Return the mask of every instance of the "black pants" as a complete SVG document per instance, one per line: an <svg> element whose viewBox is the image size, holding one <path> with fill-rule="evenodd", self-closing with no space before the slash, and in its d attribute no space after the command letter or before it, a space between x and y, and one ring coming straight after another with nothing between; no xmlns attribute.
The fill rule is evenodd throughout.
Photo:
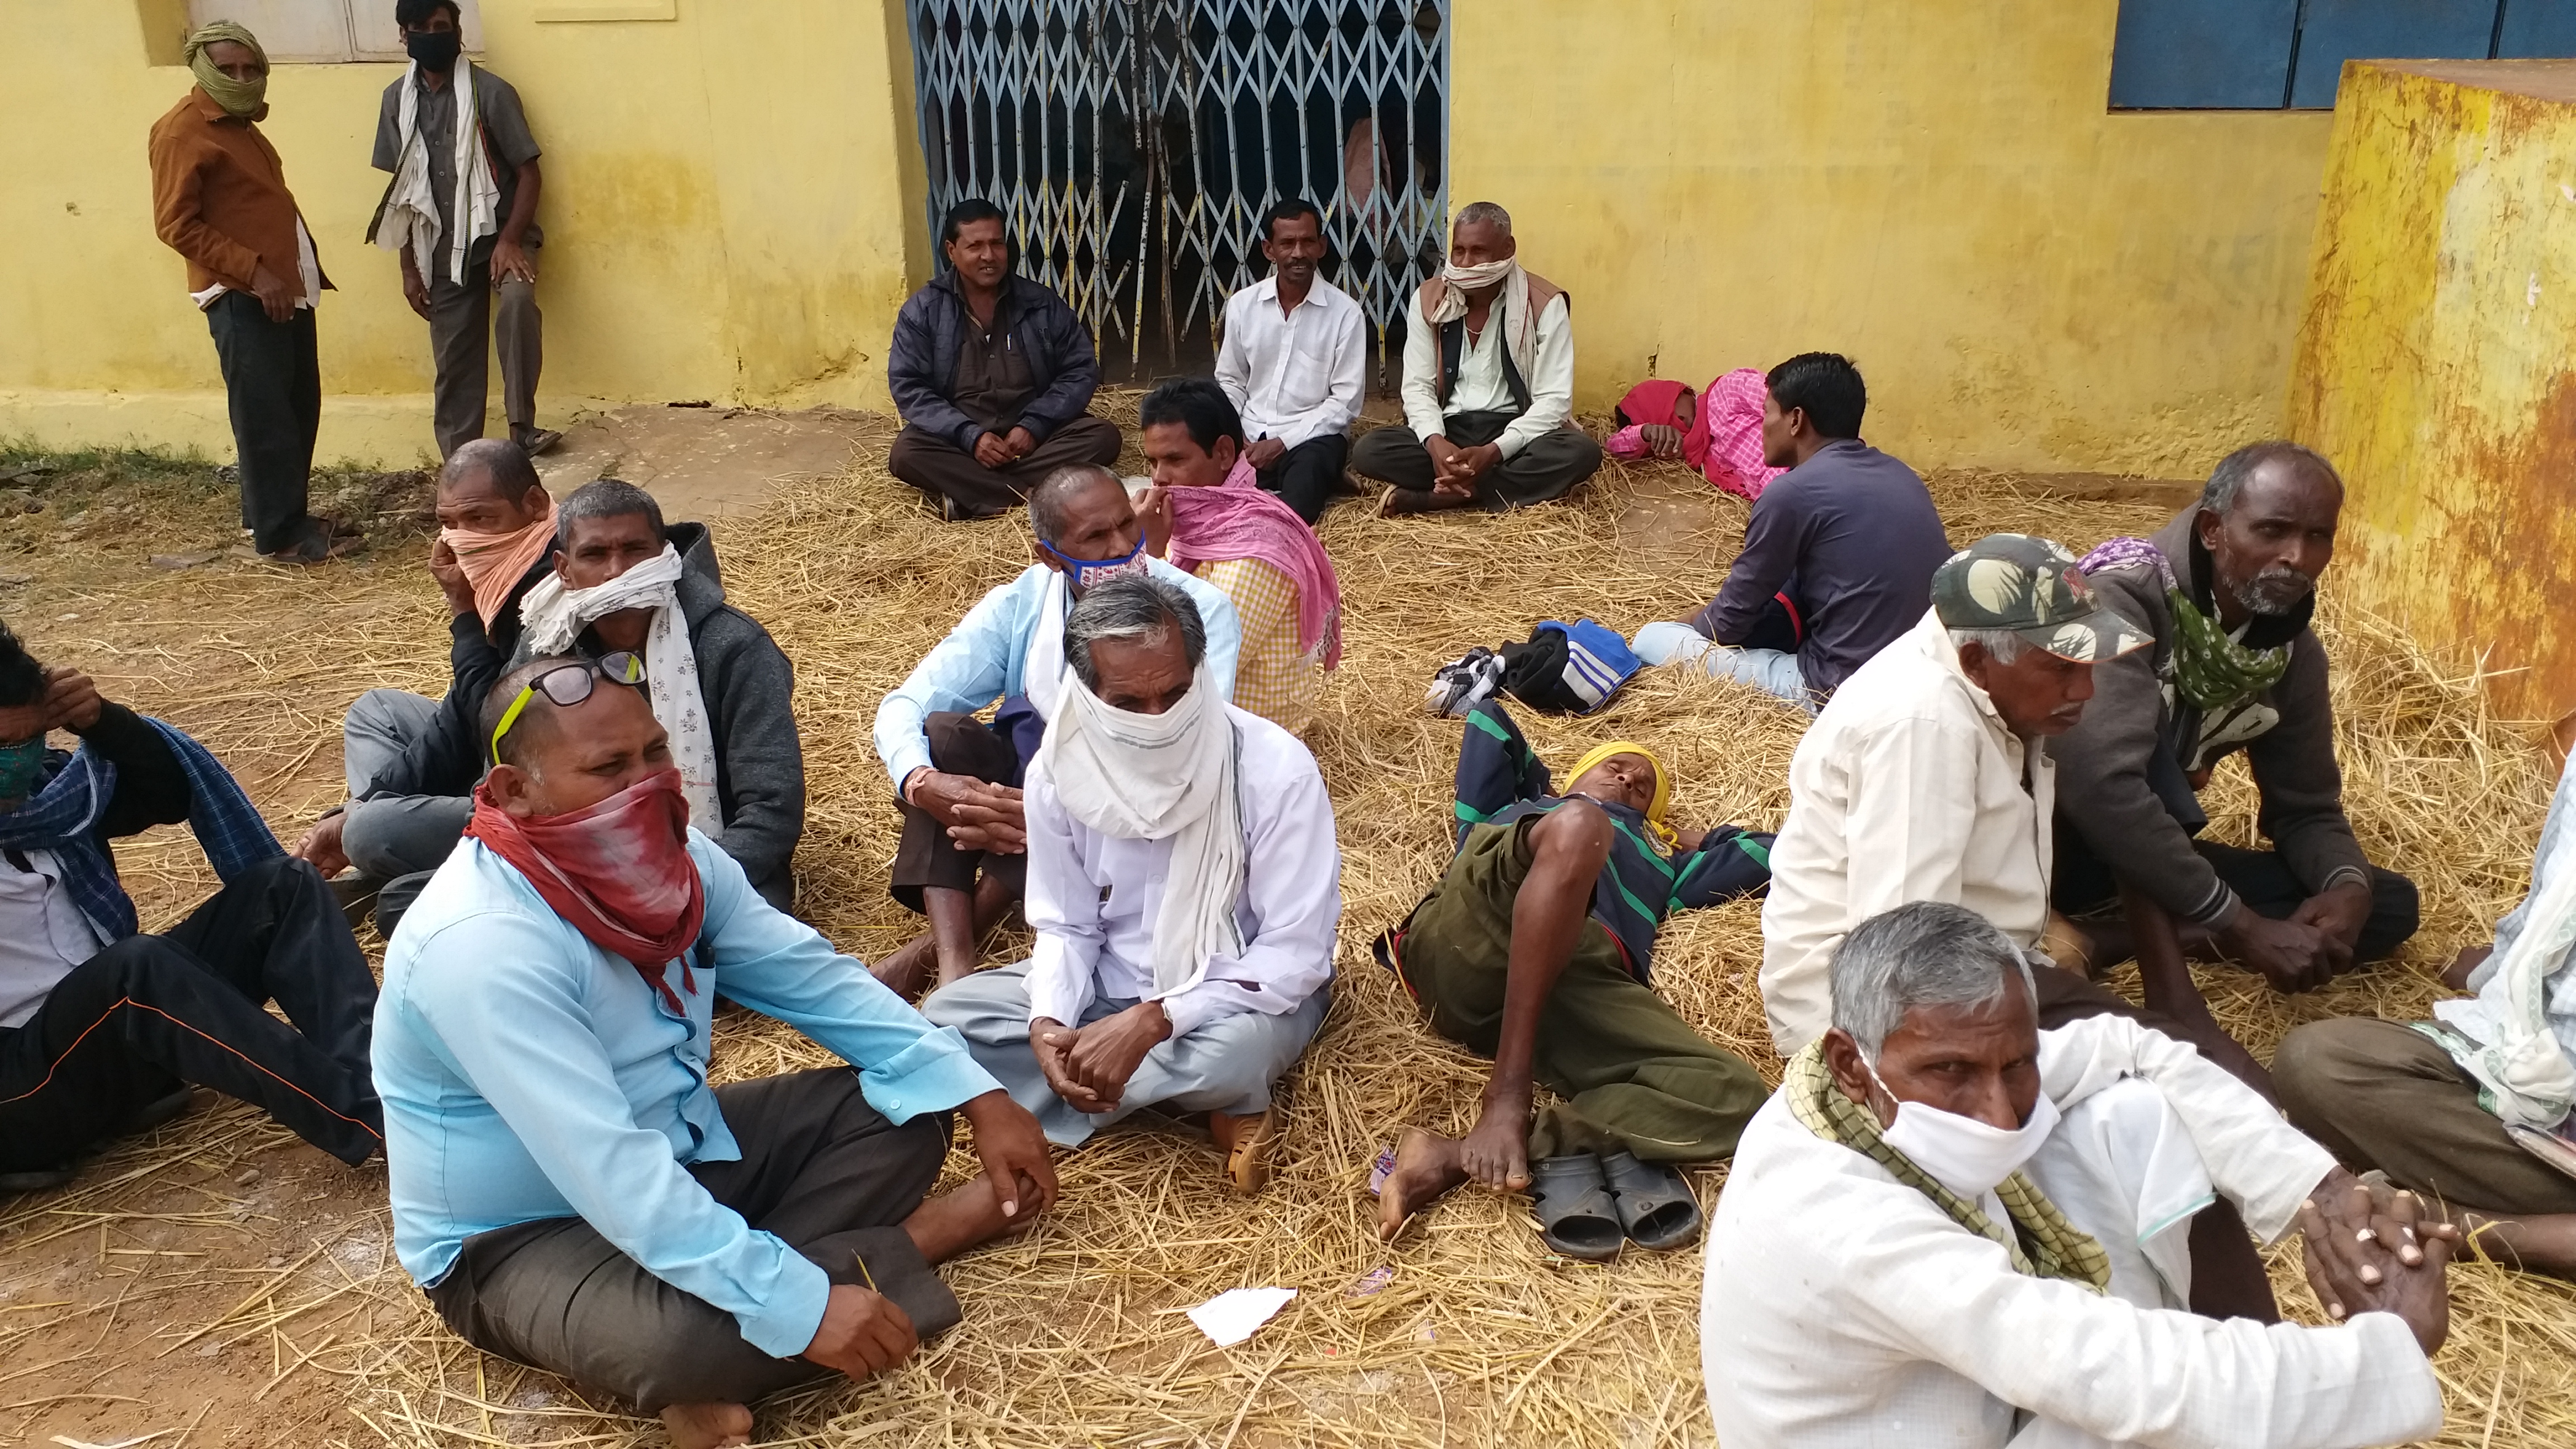
<svg viewBox="0 0 2576 1449"><path fill-rule="evenodd" d="M1596 472L1603 457L1599 444L1570 423L1533 438L1518 454L1497 463L1476 482L1477 501L1495 511L1559 498ZM1431 491L1436 481L1435 467L1423 442L1406 425L1397 424L1364 433L1353 448L1351 466L1358 473L1413 492ZM1463 447L1495 442L1519 414L1515 411L1452 413L1443 420L1448 442Z"/></svg>
<svg viewBox="0 0 2576 1449"><path fill-rule="evenodd" d="M2279 853L2196 840L2193 847L2250 909L2274 920L2289 918L2311 894ZM2056 831L2053 903L2060 912L2073 918L2096 913L2118 902L2117 881L2111 869L2094 853L2078 831L2061 825ZM2411 879L2374 866L2370 869L2372 904L2353 952L2356 964L2384 959L2415 934L2419 923L2419 895Z"/></svg>
<svg viewBox="0 0 2576 1449"><path fill-rule="evenodd" d="M309 481L321 410L315 309L299 307L287 323L270 321L256 295L232 289L207 306L206 314L226 385L239 474L243 525L254 532L255 548L275 553L301 543L308 523Z"/></svg>
<svg viewBox="0 0 2576 1449"><path fill-rule="evenodd" d="M354 1166L382 1147L382 1113L371 1082L369 1053L376 989L368 967L328 887L308 862L285 857L259 866L216 894L165 936L139 934L109 946L65 976L28 1023L0 1031L0 1171L52 1167L76 1156L184 1081L205 1085L260 1107L314 1145ZM292 1027L262 1009L272 999L286 1012Z"/></svg>
<svg viewBox="0 0 2576 1449"><path fill-rule="evenodd" d="M1338 433L1312 438L1287 450L1270 468L1258 472L1258 486L1279 496L1311 526L1317 522L1340 486L1350 447L1348 435Z"/></svg>
<svg viewBox="0 0 2576 1449"><path fill-rule="evenodd" d="M887 468L895 477L944 502L948 518L971 519L996 515L1021 502L1057 468L1079 464L1114 465L1124 442L1119 427L1106 419L1086 416L1073 419L1043 440L1028 456L1004 468L986 469L971 452L925 430L907 425L889 448Z"/></svg>
<svg viewBox="0 0 2576 1449"><path fill-rule="evenodd" d="M803 1358L775 1358L744 1340L734 1316L653 1276L580 1218L554 1218L489 1231L467 1239L455 1266L426 1293L449 1328L482 1349L623 1397L650 1413L677 1403L749 1403L832 1372ZM822 1267L834 1285L869 1285L902 1308L924 1342L960 1321L959 1304L901 1226L937 1181L950 1139L950 1115L930 1112L897 1127L866 1104L856 1072L842 1066L739 1082L716 1089L720 1109L742 1152L739 1162L698 1164L689 1171L714 1199Z"/></svg>
<svg viewBox="0 0 2576 1449"><path fill-rule="evenodd" d="M1027 855L965 850L953 843L944 827L926 810L903 803L904 825L891 875L891 895L911 911L923 912L925 887L938 887L971 893L976 889L979 872L997 881L1015 901L1024 891ZM926 718L925 732L933 767L943 773L963 775L994 784L1017 785L1022 767L1010 737L967 713L941 711Z"/></svg>

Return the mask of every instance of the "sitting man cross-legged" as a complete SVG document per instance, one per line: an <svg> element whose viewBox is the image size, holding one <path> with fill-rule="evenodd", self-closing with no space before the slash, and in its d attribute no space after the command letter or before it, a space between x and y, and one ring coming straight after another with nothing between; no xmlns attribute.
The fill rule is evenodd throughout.
<svg viewBox="0 0 2576 1449"><path fill-rule="evenodd" d="M1332 808L1313 756L1287 731L1221 700L1207 665L1203 626L1188 593L1156 577L1117 579L1090 589L1067 617L1062 648L1069 675L1026 784L1027 918L1038 939L1030 961L946 985L922 1003L926 1018L961 1031L979 1061L1043 1122L1049 1140L1069 1147L1142 1108L1206 1114L1232 1189L1250 1195L1265 1183L1280 1127L1273 1089L1303 1053L1326 1014L1342 897Z"/></svg>
<svg viewBox="0 0 2576 1449"><path fill-rule="evenodd" d="M1490 201L1462 207L1453 224L1449 263L1425 283L1407 314L1401 390L1406 422L1362 434L1352 450L1351 471L1393 485L1381 504L1381 513L1402 514L1475 505L1498 510L1560 498L1599 469L1603 451L1571 418L1574 360L1568 295L1520 266L1508 213Z"/></svg>
<svg viewBox="0 0 2576 1449"><path fill-rule="evenodd" d="M1850 361L1834 353L1810 353L1791 358L1769 372L1761 435L1765 464L1787 470L1763 486L1751 509L1741 549L1715 599L1687 619L1642 626L1631 645L1648 664L1697 662L1708 674L1754 687L1813 713L1854 671L1919 620L1933 572L1952 553L1936 508L1919 476L1906 464L1865 444L1860 435L1867 402L1864 380Z"/></svg>
<svg viewBox="0 0 2576 1449"><path fill-rule="evenodd" d="M905 824L890 883L894 899L927 918L931 929L875 964L879 978L909 999L934 984L947 985L977 970L981 943L1021 900L1025 862L1021 780L1055 705L1063 668L1063 627L1070 606L1101 581L1141 572L1187 591L1204 621L1209 672L1219 698L1231 698L1242 636L1235 609L1222 590L1146 554L1142 527L1117 476L1086 464L1050 474L1029 497L1035 562L978 602L880 705L874 721L875 747L890 777ZM975 715L1000 701L990 725Z"/></svg>
<svg viewBox="0 0 2576 1449"><path fill-rule="evenodd" d="M1114 463L1123 442L1117 425L1086 413L1101 378L1090 333L1063 298L1039 281L1013 274L1003 212L989 202L971 198L950 208L942 222L941 251L949 267L905 302L895 323L888 360L889 388L905 426L890 449L886 466L895 477L927 493L950 521L1004 513L1054 470L1070 465Z"/></svg>
<svg viewBox="0 0 2576 1449"><path fill-rule="evenodd" d="M2283 1039L2274 1057L2275 1078L2290 1119L2355 1169L2379 1168L2400 1185L2433 1197L2481 1254L2523 1269L2576 1279L2576 1119L2576 952L2576 760L2571 760L2556 789L2533 859L2528 895L2496 925L2492 946L2464 950L2444 980L2475 995L2435 1003L2432 1022L2409 1023L2344 1017L2300 1025Z"/></svg>
<svg viewBox="0 0 2576 1449"><path fill-rule="evenodd" d="M1275 203L1264 215L1261 251L1272 267L1269 276L1229 295L1214 376L1253 438L1244 451L1261 488L1275 494L1309 525L1317 523L1341 482L1350 447L1348 431L1361 406L1368 356L1366 315L1357 301L1318 273L1327 249L1321 213L1312 203L1292 198Z"/></svg>
<svg viewBox="0 0 2576 1449"><path fill-rule="evenodd" d="M1783 1085L1745 1130L1709 1232L1701 1328L1706 1388L1720 1442L1757 1449L1827 1449L1901 1443L1969 1449L2261 1445L2269 1449L2356 1449L2431 1437L2443 1424L2442 1388L2428 1359L2448 1334L2447 1264L2460 1238L2407 1194L2365 1186L2277 1116L2261 1097L2170 1037L2103 1015L2041 1032L2020 953L1994 927L1960 906L1917 901L1858 925L1832 960L1833 1028L1790 1060ZM2334 1326L2270 1322L2259 1262L2247 1283L2211 1283L2197 1258L2208 1207L2223 1194L2267 1238L2302 1229L2309 1279Z"/></svg>
<svg viewBox="0 0 2576 1449"><path fill-rule="evenodd" d="M367 964L321 877L306 863L286 857L234 780L201 746L171 726L103 700L83 673L42 667L0 626L0 987L0 1196L60 1185L73 1177L78 1156L184 1113L193 1081L256 1105L317 1147L354 1167L382 1146L381 1114L368 1073L374 988ZM117 874L111 840L187 820L225 886L165 934L144 934ZM77 753L48 750L47 732L60 727L80 737ZM272 1000L287 1014L282 1022L263 1008Z"/></svg>
<svg viewBox="0 0 2576 1449"><path fill-rule="evenodd" d="M369 688L352 704L344 721L344 765L349 800L324 815L294 849L330 878L353 866L358 875L343 887L357 899L410 875L384 919L388 931L405 903L451 848L470 811L469 793L482 771L482 752L473 738L480 707L519 638L521 600L536 583L552 574L557 509L524 449L509 440L476 438L457 447L439 471L434 501L440 531L428 564L451 615L450 687L437 701L399 688Z"/></svg>
<svg viewBox="0 0 2576 1449"><path fill-rule="evenodd" d="M2327 460L2297 444L2267 441L2236 450L2215 468L2200 500L2150 539L2114 539L2088 554L2082 567L2102 596L2154 640L2153 648L2097 667L2095 701L2055 748L2061 768L2054 903L2097 938L2096 967L2129 954L2117 923L2092 922L2125 883L2188 931L2187 945L2224 954L2285 992L2312 989L2358 964L2386 957L2417 930L2418 896L2412 881L2368 862L2343 808L2325 650L2310 626L2318 579L2331 561L2344 489ZM2196 799L2215 765L2243 750L2261 801L2256 822L2274 848L2262 851L2194 839L2209 819Z"/></svg>
<svg viewBox="0 0 2576 1449"><path fill-rule="evenodd" d="M792 857L804 824L805 786L801 748L792 710L793 674L789 661L761 625L727 603L706 524L666 524L652 495L620 480L600 479L572 492L560 505L550 569L521 595L506 664L563 652L598 657L625 651L640 660L683 777L692 822L744 867L756 891L782 911L793 905ZM361 801L340 840L343 853L365 873L389 877L376 917L389 932L432 872L453 848L472 806L469 798L398 795L406 825L400 834L378 835L386 810L375 800ZM469 791L488 759L488 742L477 740L476 762L461 769L449 762L438 779ZM459 668L458 685L499 674Z"/></svg>
<svg viewBox="0 0 2576 1449"><path fill-rule="evenodd" d="M1200 379L1174 379L1156 386L1139 405L1140 438L1155 483L1138 505L1150 551L1226 592L1245 629L1232 702L1297 734L1314 718L1322 674L1340 664L1341 590L1333 563L1311 529L1285 502L1261 490L1235 409L1215 383Z"/></svg>
<svg viewBox="0 0 2576 1449"><path fill-rule="evenodd" d="M1799 743L1789 773L1793 800L1771 860L1775 878L1765 905L1761 990L1776 1049L1790 1057L1830 1027L1828 965L1845 934L1862 921L1910 900L1964 905L2000 928L2017 948L2049 957L2035 968L2042 1027L2106 1010L2141 1015L2123 998L2051 962L2082 959L2082 939L2048 906L2057 772L2048 747L2084 716L2098 664L2145 649L2149 639L2095 594L2060 544L2024 535L1996 533L1942 564L1931 582L1932 610L1846 680ZM2269 1090L2260 1064L2218 1027L2193 987L2169 993L2150 975L2149 1003L2175 1013L2141 1018L2195 1045L2241 1077Z"/></svg>
<svg viewBox="0 0 2576 1449"><path fill-rule="evenodd" d="M1532 1191L1545 1244L1568 1257L1607 1260L1626 1240L1654 1250L1684 1247L1698 1238L1702 1219L1687 1184L1669 1164L1722 1160L1766 1093L1752 1065L1702 1037L1648 984L1654 940L1667 913L1758 891L1766 881L1769 838L1730 827L1686 831L1666 821L1673 784L1663 764L1642 746L1617 740L1579 759L1561 796L1501 704L1484 701L1468 713L1457 772L1458 851L1443 880L1376 949L1441 1035L1495 1061L1473 1129L1461 1140L1407 1128L1380 1190L1380 1237L1392 1240L1410 1215L1469 1178L1499 1191ZM1564 1099L1534 1111L1538 1084Z"/></svg>
<svg viewBox="0 0 2576 1449"><path fill-rule="evenodd" d="M836 1371L859 1379L888 1369L960 1316L934 1264L1025 1225L1054 1200L1056 1181L1038 1128L949 1033L935 1029L812 930L764 902L739 864L691 824L682 776L640 680L601 661L549 656L508 671L478 721L498 762L480 786L468 831L389 943L376 1024L375 1080L384 1097L396 1254L446 1323L469 1343L660 1412L681 1449L748 1442L749 1402ZM709 1087L712 1002L717 995L793 1026L851 1064ZM955 1112L970 1121L984 1172L934 1199Z"/></svg>

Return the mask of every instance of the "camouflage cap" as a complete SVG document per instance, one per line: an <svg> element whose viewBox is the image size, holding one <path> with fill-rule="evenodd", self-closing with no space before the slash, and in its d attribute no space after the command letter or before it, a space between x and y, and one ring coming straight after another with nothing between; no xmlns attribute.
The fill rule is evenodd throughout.
<svg viewBox="0 0 2576 1449"><path fill-rule="evenodd" d="M2095 663L2123 655L2150 644L2151 638L2101 601L2068 550L2054 541L2027 535L2000 533L1985 537L1949 559L1935 573L1931 591L1934 610L1945 628L2011 631L2042 650L2073 662Z"/></svg>

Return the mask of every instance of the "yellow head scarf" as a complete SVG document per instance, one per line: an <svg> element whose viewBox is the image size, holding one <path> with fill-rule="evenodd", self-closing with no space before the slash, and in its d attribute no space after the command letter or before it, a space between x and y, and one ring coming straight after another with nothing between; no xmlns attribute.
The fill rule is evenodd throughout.
<svg viewBox="0 0 2576 1449"><path fill-rule="evenodd" d="M183 52L195 80L228 115L257 120L264 111L268 60L263 47L247 28L231 20L216 20L188 34ZM241 44L258 57L263 73L253 81L238 81L219 70L204 54L208 46L225 40Z"/></svg>
<svg viewBox="0 0 2576 1449"><path fill-rule="evenodd" d="M1678 833L1665 821L1672 794L1670 771L1655 753L1641 744L1626 739L1601 744L1580 758L1566 778L1568 785L1599 764L1619 754L1634 754L1645 758L1654 770L1654 788L1651 802L1645 813L1647 824L1668 852L1677 844Z"/></svg>

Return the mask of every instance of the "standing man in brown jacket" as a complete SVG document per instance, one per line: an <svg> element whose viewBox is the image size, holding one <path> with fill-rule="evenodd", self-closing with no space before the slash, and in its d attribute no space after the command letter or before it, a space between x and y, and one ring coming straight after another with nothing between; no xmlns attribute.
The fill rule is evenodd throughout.
<svg viewBox="0 0 2576 1449"><path fill-rule="evenodd" d="M184 51L197 85L151 128L149 143L156 234L187 261L189 296L207 317L226 385L240 477L243 521L261 554L278 563L316 564L356 546L307 511L309 479L320 411L315 309L326 287L310 235L284 181L280 156L254 123L266 116L267 57L249 30L230 21L217 21L190 34Z"/></svg>
<svg viewBox="0 0 2576 1449"><path fill-rule="evenodd" d="M2389 955L2416 931L2419 901L2412 881L2368 862L2343 810L2325 649L2311 628L2316 581L2331 560L2344 488L2333 467L2314 451L2285 441L2243 447L2217 465L2200 500L2151 539L2112 539L2080 565L2102 597L2154 638L2153 648L2095 665L2093 703L2053 748L2058 762L2055 906L2073 918L2101 909L2125 884L2170 915L2189 946L2217 950L2285 991L2311 990L2353 966ZM2261 798L2257 823L2273 848L2261 851L2194 839L2209 820L2196 801L2216 764L2242 749ZM2125 946L2093 951L2096 968L2126 955ZM2079 919L2099 944L2117 935Z"/></svg>

